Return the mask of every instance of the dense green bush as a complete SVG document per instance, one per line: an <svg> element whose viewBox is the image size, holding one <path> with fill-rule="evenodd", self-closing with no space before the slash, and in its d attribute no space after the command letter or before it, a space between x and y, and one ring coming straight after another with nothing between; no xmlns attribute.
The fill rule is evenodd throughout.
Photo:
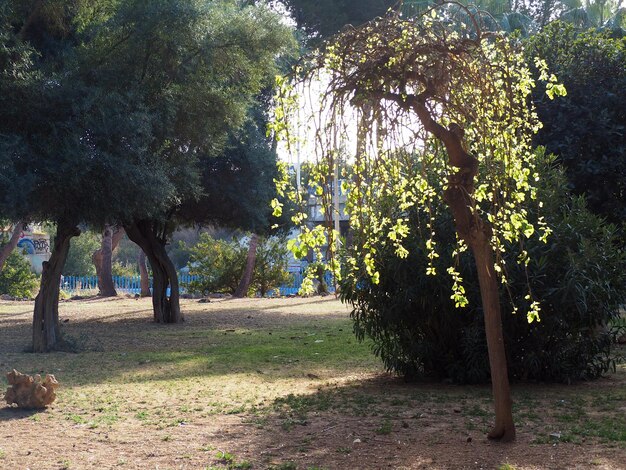
<svg viewBox="0 0 626 470"><path fill-rule="evenodd" d="M218 292L231 293L235 291L241 278L245 265L247 253L247 248L234 241L229 242L222 240L216 240L206 233L202 233L198 243L190 249L190 274L200 276L199 280L191 283L188 287L190 292L205 295Z"/></svg>
<svg viewBox="0 0 626 470"><path fill-rule="evenodd" d="M215 239L203 232L198 243L190 249L190 274L200 276L200 280L191 282L188 287L190 292L205 295L218 292L233 293L236 289L242 277L246 264L248 248L236 241L229 242ZM276 237L259 237L259 242L257 248L256 261L250 288L251 293L259 293L262 297L279 286L290 281L290 274L286 271L287 263L287 251L285 241Z"/></svg>
<svg viewBox="0 0 626 470"><path fill-rule="evenodd" d="M525 271L515 261L521 247L510 247L505 257L510 289L502 288L501 300L509 369L512 380L537 380L566 381L596 377L613 366L611 355L611 333L605 325L618 315L618 306L625 301L626 275L626 255L618 246L615 228L587 210L583 199L569 195L563 172L539 154L543 161L538 199L545 201L541 212L554 232L545 244L533 238L526 240L523 248L529 252L532 260ZM425 212L400 213L395 201L382 201L382 207L390 217L409 216L412 231L406 244L411 254L405 259L398 258L390 246L378 245L377 267L381 273L378 286L367 282L366 278L342 281L342 298L353 305L354 330L359 339L372 338L376 355L381 356L386 368L408 377L427 376L467 383L489 381L489 366L479 290L472 259L467 253L461 255L458 268L464 278L469 306L458 310L450 298L452 282L445 274L451 259L455 236L452 220L443 207L431 208L438 213L436 231L440 257L436 259L438 276L426 276L427 254L419 222L425 218ZM542 302L541 321L529 324L524 313L529 283L535 298ZM537 207L529 204L530 221L537 218ZM513 305L517 305L521 313L513 314Z"/></svg>
<svg viewBox="0 0 626 470"><path fill-rule="evenodd" d="M262 237L259 241L252 285L253 290L263 296L272 290L284 284L291 283L292 279L287 270L288 258L288 251L286 247L286 242L283 238L277 237Z"/></svg>
<svg viewBox="0 0 626 470"><path fill-rule="evenodd" d="M556 154L566 169L567 176L575 194L585 194L590 210L619 225L626 220L626 39L610 30L595 30L581 31L568 24L554 22L528 40L526 49L530 62L535 56L545 59L551 72L556 74L567 90L567 96L550 101L545 93L545 84L539 81L533 95L539 118L544 125L535 138L536 144L546 146L548 152Z"/></svg>
<svg viewBox="0 0 626 470"><path fill-rule="evenodd" d="M7 294L13 297L24 298L29 298L33 297L35 291L38 283L38 278L31 270L31 266L28 260L16 249L8 257L0 273L0 294Z"/></svg>

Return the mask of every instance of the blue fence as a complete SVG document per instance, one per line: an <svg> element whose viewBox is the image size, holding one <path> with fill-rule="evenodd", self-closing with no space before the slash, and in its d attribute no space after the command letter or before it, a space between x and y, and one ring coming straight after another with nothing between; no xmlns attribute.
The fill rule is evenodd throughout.
<svg viewBox="0 0 626 470"><path fill-rule="evenodd" d="M293 283L289 285L283 285L278 288L279 292L281 296L293 295L297 294L302 284L304 278L304 274L300 273L292 273L293 279ZM334 293L334 285L332 273L328 272L325 275L325 281L330 291Z"/></svg>
<svg viewBox="0 0 626 470"><path fill-rule="evenodd" d="M98 280L97 276L63 276L61 282L61 288L65 291L71 294L76 294L82 291L93 291L98 290ZM141 289L141 281L140 276L113 276L113 281L117 291L129 294L139 294ZM199 279L199 276L186 274L179 274L178 279L181 286L181 294L186 292L185 286L191 282ZM153 283L152 277L149 280L151 290Z"/></svg>
<svg viewBox="0 0 626 470"><path fill-rule="evenodd" d="M98 280L97 276L63 276L61 282L61 288L70 294L78 294L84 291L91 293L98 290ZM118 292L129 294L139 294L141 289L140 280L140 276L113 276L113 281ZM293 282L289 284L283 285L278 288L279 295L283 296L290 295L296 295L301 286L304 277L302 273L292 273L293 277ZM200 276L196 275L183 274L179 274L178 279L181 293L186 293L185 285L193 281L199 280ZM334 291L333 279L331 273L326 273L325 280L331 291ZM150 288L152 288L152 278L150 278Z"/></svg>

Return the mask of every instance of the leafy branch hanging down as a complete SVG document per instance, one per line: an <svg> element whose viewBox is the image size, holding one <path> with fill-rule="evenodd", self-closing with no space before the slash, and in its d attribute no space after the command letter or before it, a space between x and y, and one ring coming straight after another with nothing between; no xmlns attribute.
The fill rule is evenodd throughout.
<svg viewBox="0 0 626 470"><path fill-rule="evenodd" d="M534 84L518 43L502 35L484 32L479 20L467 10L457 18L458 4L453 9L445 4L409 20L394 12L358 28L347 29L311 58L303 78L309 89L322 89L319 98L309 101L311 126L315 129L313 142L321 176L330 174L339 148L354 147L350 176L344 186L348 196L346 206L354 241L342 266L343 275L356 282L366 274L369 283L377 283L380 275L376 267L376 247L381 242L392 244L398 257L408 254L402 243L410 231L404 216L392 220L382 215L376 206L390 194L400 198L404 212L416 206L424 207L429 215L421 224L430 262L425 268L428 274L438 274L432 261L439 256L435 240L432 205L441 200L453 214L457 237L456 259L466 249L474 255L481 292L496 407L496 424L489 437L506 440L515 438L501 324L498 279L506 285L506 272L502 255L507 245L535 235L545 240L551 231L541 219L532 225L522 202L536 198L535 182L539 179L530 140L541 126L528 98ZM453 297L459 308L467 304L462 279L452 259L448 274L453 278ZM305 231L296 250L302 253L327 237L332 254L333 234L328 230L325 237L312 237ZM552 96L565 93L541 61L537 62ZM279 127L288 129L289 113L285 111L294 100L293 88L283 87L284 106ZM539 320L539 303L529 301L528 321ZM412 160L420 169L410 178L402 176ZM338 264L332 256L331 268L338 272ZM324 180L317 180L323 191L328 187Z"/></svg>

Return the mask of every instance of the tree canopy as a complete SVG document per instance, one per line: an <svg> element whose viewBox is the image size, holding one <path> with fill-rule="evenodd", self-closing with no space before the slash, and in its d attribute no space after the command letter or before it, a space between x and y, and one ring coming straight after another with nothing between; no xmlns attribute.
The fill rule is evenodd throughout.
<svg viewBox="0 0 626 470"><path fill-rule="evenodd" d="M165 292L169 284L176 291L175 271L163 248L174 212L184 201L196 199L202 192L200 157L220 155L231 133L244 124L256 97L272 80L277 68L276 59L292 45L291 32L278 15L263 5L242 6L236 1L170 0L103 0L95 3L76 0L71 2L5 2L0 13L1 118L0 123L0 213L12 219L50 220L58 224L54 253L42 279L41 300L52 313L49 320L54 321L58 291L58 280L72 236L78 234L77 223L100 227L107 223L123 223L132 239L142 245L159 280L155 285L155 319L162 321L179 321L181 317L174 297L172 315ZM52 334L42 349L54 346L56 335Z"/></svg>

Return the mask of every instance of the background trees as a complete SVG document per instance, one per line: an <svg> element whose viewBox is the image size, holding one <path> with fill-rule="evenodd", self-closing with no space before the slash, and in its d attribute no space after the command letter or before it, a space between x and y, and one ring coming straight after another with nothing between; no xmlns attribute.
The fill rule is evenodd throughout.
<svg viewBox="0 0 626 470"><path fill-rule="evenodd" d="M615 36L610 30L599 31L595 30L581 31L568 24L557 22L548 26L541 32L528 40L527 57L541 56L568 89L568 95L562 99L554 101L547 100L542 94L543 86L539 86L534 92L533 97L543 127L536 136L536 143L546 146L548 152L554 152L566 169L569 182L576 194L585 194L591 210L620 225L626 218L626 119L626 37Z"/></svg>
<svg viewBox="0 0 626 470"><path fill-rule="evenodd" d="M27 3L13 2L3 3L1 22L2 56L2 117L0 123L0 203L3 214L12 219L52 220L57 226L53 252L42 276L41 288L35 305L34 350L46 350L56 347L59 338L57 305L60 275L69 249L69 240L80 233L76 227L81 222L97 229L108 223L124 223L129 237L138 243L148 256L155 280L153 305L157 322L181 321L178 305L176 272L163 247L175 223L172 215L183 201L196 198L201 192L198 164L200 155L216 156L224 146L230 131L242 125L253 100L274 73L276 56L290 43L290 33L277 16L263 6L239 7L235 2L167 1L146 2L129 0L118 2ZM172 298L166 297L167 286L171 285Z"/></svg>

